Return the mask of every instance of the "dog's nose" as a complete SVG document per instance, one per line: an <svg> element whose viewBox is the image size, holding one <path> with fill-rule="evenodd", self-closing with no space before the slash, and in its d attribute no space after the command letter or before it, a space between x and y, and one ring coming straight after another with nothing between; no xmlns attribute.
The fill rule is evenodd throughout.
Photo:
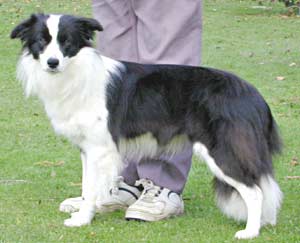
<svg viewBox="0 0 300 243"><path fill-rule="evenodd" d="M49 58L47 62L48 66L53 69L54 69L58 66L59 62L60 61L56 58Z"/></svg>

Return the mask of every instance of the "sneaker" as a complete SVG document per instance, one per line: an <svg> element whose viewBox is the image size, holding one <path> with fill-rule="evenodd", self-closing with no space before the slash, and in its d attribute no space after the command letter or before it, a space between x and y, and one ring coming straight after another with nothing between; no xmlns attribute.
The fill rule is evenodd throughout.
<svg viewBox="0 0 300 243"><path fill-rule="evenodd" d="M116 186L110 190L110 194L108 198L104 201L102 201L100 205L97 205L97 209L96 211L101 213L106 212L110 212L118 210L126 209L131 205L136 202L136 200L140 197L141 193L141 192L137 187L131 186L127 184L123 181L123 177L118 177L116 184Z"/></svg>
<svg viewBox="0 0 300 243"><path fill-rule="evenodd" d="M157 221L182 214L184 210L184 204L181 196L174 192L166 188L162 188L153 184L153 182L147 179L142 179L136 182L136 186L143 185L144 189L141 195L137 201L128 207L125 217L128 220L154 221Z"/></svg>
<svg viewBox="0 0 300 243"><path fill-rule="evenodd" d="M118 210L126 209L138 199L142 192L136 187L128 185L124 182L122 177L118 177L115 183L116 186L110 190L110 194L106 200L101 202L101 204L97 204L96 212L101 213L110 212ZM70 198L63 201L60 205L59 210L62 212L72 213L73 212L79 211L79 210L84 199L81 197L74 198Z"/></svg>

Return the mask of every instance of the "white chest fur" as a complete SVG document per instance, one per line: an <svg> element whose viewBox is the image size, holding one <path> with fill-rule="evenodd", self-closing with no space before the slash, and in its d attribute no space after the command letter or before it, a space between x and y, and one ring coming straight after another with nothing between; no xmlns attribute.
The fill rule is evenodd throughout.
<svg viewBox="0 0 300 243"><path fill-rule="evenodd" d="M105 108L105 104L102 102L97 102L96 104L86 105L77 106L76 110L71 107L65 113L63 108L58 110L50 115L48 114L51 120L51 122L56 133L64 136L71 140L75 144L81 146L87 140L90 142L97 142L98 138L103 132L103 130L107 130L106 122L107 112ZM59 115L69 113L69 116ZM69 112L72 110L74 112Z"/></svg>
<svg viewBox="0 0 300 243"><path fill-rule="evenodd" d="M83 48L76 56L70 59L68 65L63 72L55 73L46 72L41 68L41 64L30 55L24 54L19 61L18 70L18 79L22 81L27 95L36 94L42 101L48 116L56 132L57 133L66 137L76 144L80 146L88 140L90 142L97 142L101 136L108 133L107 128L107 119L108 113L105 102L106 91L106 87L109 81L109 77L108 72L115 71L117 63L107 58L102 58L93 48Z"/></svg>

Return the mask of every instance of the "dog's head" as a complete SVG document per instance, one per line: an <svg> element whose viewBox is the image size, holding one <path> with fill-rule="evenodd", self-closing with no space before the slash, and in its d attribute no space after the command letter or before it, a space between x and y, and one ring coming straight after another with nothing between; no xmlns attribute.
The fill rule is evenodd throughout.
<svg viewBox="0 0 300 243"><path fill-rule="evenodd" d="M69 62L70 58L74 56L84 47L91 46L91 42L93 37L94 31L102 31L103 29L99 22L91 18L78 17L67 15L56 15L32 14L30 18L24 21L14 28L11 34L11 38L20 38L23 44L23 46L34 58L40 62L43 69L48 72L59 72L63 71Z"/></svg>

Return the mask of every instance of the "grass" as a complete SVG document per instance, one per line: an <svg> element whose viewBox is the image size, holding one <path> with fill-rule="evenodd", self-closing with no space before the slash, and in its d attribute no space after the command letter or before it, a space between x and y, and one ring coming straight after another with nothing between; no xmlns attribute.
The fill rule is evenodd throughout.
<svg viewBox="0 0 300 243"><path fill-rule="evenodd" d="M0 243L31 242L184 242L234 242L233 234L244 226L222 215L215 205L211 187L211 176L205 165L194 162L184 194L185 202L185 215L175 219L152 223L125 222L124 213L120 212L97 216L91 226L79 228L64 228L62 222L68 215L58 212L58 205L64 198L80 195L80 164L78 151L62 138L55 136L39 102L35 98L24 99L22 89L15 79L15 67L20 47L19 43L9 40L9 33L16 24L33 12L51 12L77 14L87 16L91 15L90 0L51 1L23 0L14 1L0 0L0 116ZM269 9L254 9L255 1L211 0L204 2L203 64L232 71L254 84L261 92L269 103L277 120L284 140L285 148L283 154L275 159L276 176L285 195L284 201L276 227L265 226L261 231L261 236L250 242L300 242L300 181L296 179L287 179L287 176L300 176L300 139L300 115L299 44L300 34L299 29L300 19L295 17L286 17L282 15L285 10L282 4L265 2ZM44 161L57 162L51 164ZM283 80L276 79L284 76Z"/></svg>

